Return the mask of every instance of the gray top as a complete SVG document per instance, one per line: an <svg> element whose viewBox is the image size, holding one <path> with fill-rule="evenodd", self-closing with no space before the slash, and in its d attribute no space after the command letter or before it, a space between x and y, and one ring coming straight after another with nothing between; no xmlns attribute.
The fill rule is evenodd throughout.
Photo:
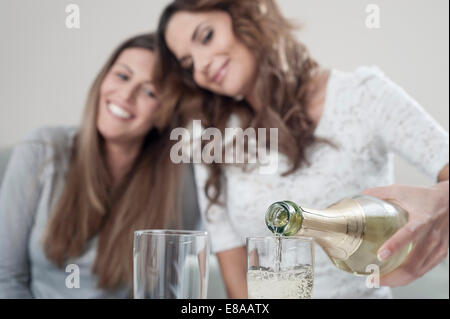
<svg viewBox="0 0 450 319"><path fill-rule="evenodd" d="M97 238L92 239L88 244L84 253L75 259L68 260L61 270L47 259L43 250L42 242L50 214L62 190L69 161L74 138L77 128L55 127L34 130L24 141L15 147L7 168L0 190L0 298L129 298L131 294L131 287L127 287L113 291L97 289L97 277L90 271L96 256L97 244ZM79 269L79 286L76 278Z"/></svg>

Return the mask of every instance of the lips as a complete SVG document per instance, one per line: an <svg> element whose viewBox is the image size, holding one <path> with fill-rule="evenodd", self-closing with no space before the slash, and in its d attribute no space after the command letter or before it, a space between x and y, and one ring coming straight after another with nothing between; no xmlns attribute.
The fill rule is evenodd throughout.
<svg viewBox="0 0 450 319"><path fill-rule="evenodd" d="M227 67L229 63L229 60L227 60L214 74L214 76L210 79L215 83L220 85L222 82L227 73Z"/></svg>

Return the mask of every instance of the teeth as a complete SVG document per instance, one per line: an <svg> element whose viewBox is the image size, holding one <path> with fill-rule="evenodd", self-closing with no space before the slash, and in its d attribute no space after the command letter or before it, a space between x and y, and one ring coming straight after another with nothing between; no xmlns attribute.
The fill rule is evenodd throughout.
<svg viewBox="0 0 450 319"><path fill-rule="evenodd" d="M215 81L219 83L221 81L222 81L223 78L226 73L227 69L226 67L223 67L219 72L216 78L215 77Z"/></svg>
<svg viewBox="0 0 450 319"><path fill-rule="evenodd" d="M116 116L123 119L127 119L131 118L131 114L127 112L119 106L115 104L111 103L108 106L111 112Z"/></svg>

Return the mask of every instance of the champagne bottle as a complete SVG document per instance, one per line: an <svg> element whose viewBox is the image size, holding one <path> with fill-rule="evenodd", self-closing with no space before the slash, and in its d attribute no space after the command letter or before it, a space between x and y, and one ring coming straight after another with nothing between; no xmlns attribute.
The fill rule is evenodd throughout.
<svg viewBox="0 0 450 319"><path fill-rule="evenodd" d="M380 262L377 257L377 251L397 230L408 222L408 213L397 205L391 202L384 201L374 197L363 195L358 195L351 198L344 199L323 210L317 210L301 207L290 201L277 202L271 205L266 213L265 220L268 227L274 234L285 236L301 236L314 238L317 243L322 247L332 261L338 268L357 275L370 275L373 269L366 266L378 264L380 276L390 273L399 266L405 259L412 247L412 242L385 261Z"/></svg>

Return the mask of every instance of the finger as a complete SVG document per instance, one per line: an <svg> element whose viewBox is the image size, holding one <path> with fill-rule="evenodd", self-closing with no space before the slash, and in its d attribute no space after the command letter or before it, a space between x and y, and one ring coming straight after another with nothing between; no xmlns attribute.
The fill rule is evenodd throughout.
<svg viewBox="0 0 450 319"><path fill-rule="evenodd" d="M395 195L399 192L397 192L397 187L395 186L390 186L386 187L378 187L367 189L362 192L362 194L377 197L381 199L384 199L396 197Z"/></svg>
<svg viewBox="0 0 450 319"><path fill-rule="evenodd" d="M417 261L421 260L424 251L426 246L426 242L420 242L414 246L402 264L396 269L390 273L383 276L380 280L380 285L388 286L393 287L403 286L409 284L417 278L416 265Z"/></svg>
<svg viewBox="0 0 450 319"><path fill-rule="evenodd" d="M391 287L404 286L421 277L432 268L436 264L430 265L435 262L434 258L438 250L442 245L442 234L439 229L429 230L429 235L424 237L428 240L421 240L415 244L414 248L410 252L405 260L400 267L380 279L380 285L389 286Z"/></svg>
<svg viewBox="0 0 450 319"><path fill-rule="evenodd" d="M430 251L432 251L424 261L422 267L427 268L432 264L438 263L442 260L439 261L440 255L444 255L443 260L447 254L449 245L449 232L448 223L438 220L435 224L433 229L432 229L430 234L427 238L430 243Z"/></svg>
<svg viewBox="0 0 450 319"><path fill-rule="evenodd" d="M408 271L414 274L419 275L422 273L425 266L434 255L436 250L442 243L442 233L441 229L429 227L428 231L424 230L419 241L414 242L414 248L410 252L407 259L401 266L408 266Z"/></svg>
<svg viewBox="0 0 450 319"><path fill-rule="evenodd" d="M425 273L429 271L435 267L439 264L447 257L448 253L449 243L448 232L442 235L440 243L434 250L427 258L423 266L423 270Z"/></svg>
<svg viewBox="0 0 450 319"><path fill-rule="evenodd" d="M425 269L427 264L429 264L431 259L434 259L435 254L437 253L440 246L442 246L443 242L442 234L441 229L435 228L430 230L428 235L426 236L426 240L422 240L425 244L422 250L422 256L420 256L422 261L416 264L417 272L420 273Z"/></svg>
<svg viewBox="0 0 450 319"><path fill-rule="evenodd" d="M409 272L404 268L398 268L392 272L380 278L380 286L384 286L395 287L403 286L408 284L415 280L415 277Z"/></svg>
<svg viewBox="0 0 450 319"><path fill-rule="evenodd" d="M447 251L445 250L437 249L435 253L433 253L427 261L427 262L419 274L419 276L423 276L424 275L435 268L437 266L443 262L447 255Z"/></svg>
<svg viewBox="0 0 450 319"><path fill-rule="evenodd" d="M424 236L427 225L419 221L409 221L405 226L401 228L389 239L379 248L378 253L378 258L380 261L384 261L389 258L394 254L401 249L406 245L412 242L419 242L420 238Z"/></svg>

